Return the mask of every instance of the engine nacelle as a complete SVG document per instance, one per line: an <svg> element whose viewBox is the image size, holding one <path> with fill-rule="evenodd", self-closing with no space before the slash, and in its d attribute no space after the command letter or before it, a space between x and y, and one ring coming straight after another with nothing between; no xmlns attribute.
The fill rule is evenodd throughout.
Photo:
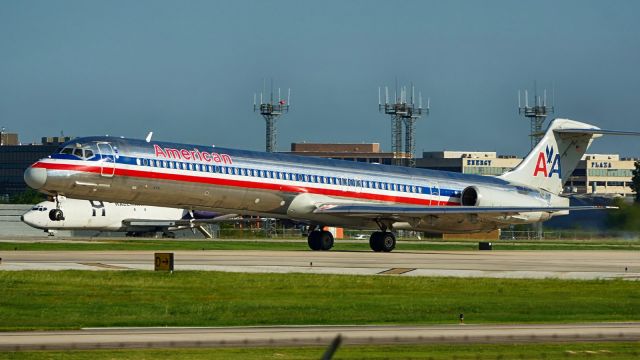
<svg viewBox="0 0 640 360"><path fill-rule="evenodd" d="M461 204L464 206L484 206L488 207L495 206L535 207L542 207L549 206L549 202L551 198L549 194L534 190L521 187L505 188L496 188L477 186L469 186L462 191L461 198Z"/></svg>

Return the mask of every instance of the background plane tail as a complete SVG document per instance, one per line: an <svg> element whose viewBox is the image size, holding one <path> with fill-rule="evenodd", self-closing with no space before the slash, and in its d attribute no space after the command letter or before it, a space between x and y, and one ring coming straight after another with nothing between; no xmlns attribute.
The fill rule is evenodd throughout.
<svg viewBox="0 0 640 360"><path fill-rule="evenodd" d="M555 194L560 194L566 181L572 173L594 138L598 137L605 133L617 133L602 130L592 125L572 120L559 118L553 120L549 125L542 139L518 166L499 177L511 182L543 189Z"/></svg>

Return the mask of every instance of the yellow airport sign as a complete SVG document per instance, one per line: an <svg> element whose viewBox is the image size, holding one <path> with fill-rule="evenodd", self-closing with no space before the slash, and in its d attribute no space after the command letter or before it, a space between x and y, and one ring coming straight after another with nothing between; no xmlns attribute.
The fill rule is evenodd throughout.
<svg viewBox="0 0 640 360"><path fill-rule="evenodd" d="M154 271L174 271L174 253L155 253L155 264Z"/></svg>

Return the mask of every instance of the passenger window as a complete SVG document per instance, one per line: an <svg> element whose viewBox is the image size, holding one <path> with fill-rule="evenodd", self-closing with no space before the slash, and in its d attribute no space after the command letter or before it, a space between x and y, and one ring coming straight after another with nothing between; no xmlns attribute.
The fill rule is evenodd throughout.
<svg viewBox="0 0 640 360"><path fill-rule="evenodd" d="M87 150L89 149L85 150L85 158L89 158L93 157L93 153L92 150Z"/></svg>
<svg viewBox="0 0 640 360"><path fill-rule="evenodd" d="M73 154L73 150L74 149L66 147L68 148L63 148L60 153L63 154L71 155Z"/></svg>
<svg viewBox="0 0 640 360"><path fill-rule="evenodd" d="M80 149L76 148L75 150L74 148L73 155L74 155L81 158L83 157L83 153L82 149Z"/></svg>

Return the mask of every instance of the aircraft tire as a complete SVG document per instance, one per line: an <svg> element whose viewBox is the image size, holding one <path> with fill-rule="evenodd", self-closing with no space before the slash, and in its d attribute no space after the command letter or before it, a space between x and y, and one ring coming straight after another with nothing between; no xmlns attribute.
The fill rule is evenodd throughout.
<svg viewBox="0 0 640 360"><path fill-rule="evenodd" d="M396 244L396 239L394 234L390 232L386 232L381 236L382 240L381 242L383 252L390 252L395 248Z"/></svg>
<svg viewBox="0 0 640 360"><path fill-rule="evenodd" d="M322 250L322 245L321 232L319 231L313 231L309 233L308 238L308 244L309 248L315 251Z"/></svg>
<svg viewBox="0 0 640 360"><path fill-rule="evenodd" d="M382 244L383 246L382 235L385 233L379 232L373 232L370 237L369 241L370 247L373 251L378 252L379 252L383 251Z"/></svg>
<svg viewBox="0 0 640 360"><path fill-rule="evenodd" d="M49 216L50 220L55 221L60 221L64 220L64 215L61 209L53 209L49 212Z"/></svg>
<svg viewBox="0 0 640 360"><path fill-rule="evenodd" d="M327 231L322 231L320 235L321 250L325 251L329 250L333 247L334 243L334 238L331 232Z"/></svg>
<svg viewBox="0 0 640 360"><path fill-rule="evenodd" d="M395 248L396 244L396 239L394 234L390 232L375 232L371 234L369 243L372 250L376 252L391 252Z"/></svg>

